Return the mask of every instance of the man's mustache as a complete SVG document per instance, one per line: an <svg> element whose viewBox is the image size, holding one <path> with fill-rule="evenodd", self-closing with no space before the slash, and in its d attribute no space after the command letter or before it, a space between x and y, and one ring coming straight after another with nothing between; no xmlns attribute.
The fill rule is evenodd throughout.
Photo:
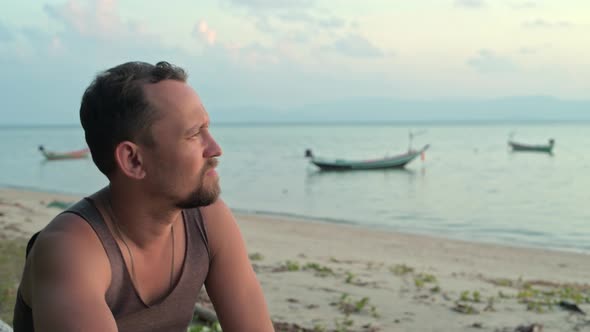
<svg viewBox="0 0 590 332"><path fill-rule="evenodd" d="M209 159L208 159L204 168L204 172L205 172L216 167L219 163L218 159L216 158L211 158Z"/></svg>

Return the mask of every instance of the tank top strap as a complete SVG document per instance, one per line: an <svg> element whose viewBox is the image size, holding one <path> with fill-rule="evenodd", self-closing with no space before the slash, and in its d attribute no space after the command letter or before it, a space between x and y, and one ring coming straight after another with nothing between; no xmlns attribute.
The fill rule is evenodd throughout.
<svg viewBox="0 0 590 332"><path fill-rule="evenodd" d="M118 246L102 215L95 205L93 199L86 197L61 213L72 213L78 215L88 223L97 235L104 248L110 263L111 269L111 283L106 294L106 302L110 305L114 302L118 291L123 286L125 273L124 269L126 268Z"/></svg>
<svg viewBox="0 0 590 332"><path fill-rule="evenodd" d="M209 249L209 245L206 227L203 217L199 208L193 208L189 209L183 210L184 217L187 222L187 227L190 228L190 232L187 228L189 243L203 243L206 249L209 260L211 259L211 254ZM199 238L194 238L196 236Z"/></svg>

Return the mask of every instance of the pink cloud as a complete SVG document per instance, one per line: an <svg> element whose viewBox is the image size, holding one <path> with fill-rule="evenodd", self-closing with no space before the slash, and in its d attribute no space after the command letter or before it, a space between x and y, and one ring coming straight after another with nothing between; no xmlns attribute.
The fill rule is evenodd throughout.
<svg viewBox="0 0 590 332"><path fill-rule="evenodd" d="M118 13L117 0L91 0L87 1L75 0L69 0L65 3L56 5L45 4L44 9L52 18L56 19L78 34L85 37L93 37L106 40L143 36L146 34L139 28L142 25L132 22L124 22Z"/></svg>
<svg viewBox="0 0 590 332"><path fill-rule="evenodd" d="M197 25L194 30L198 38L205 41L208 45L214 45L216 42L217 36L217 32L209 27L208 23L204 20L201 20Z"/></svg>

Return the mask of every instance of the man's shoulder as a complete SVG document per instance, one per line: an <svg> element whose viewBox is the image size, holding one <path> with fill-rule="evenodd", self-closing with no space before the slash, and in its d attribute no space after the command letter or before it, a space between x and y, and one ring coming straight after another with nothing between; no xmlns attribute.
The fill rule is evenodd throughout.
<svg viewBox="0 0 590 332"><path fill-rule="evenodd" d="M90 224L88 220L89 215L87 211L93 211L90 213L98 213L88 199L84 198L75 203L54 217L38 235L31 247L30 255L34 257L33 261L43 264L55 264L55 261L65 259L66 257L75 263L85 264L88 260L101 261L103 257L106 258L106 254L101 241L96 232Z"/></svg>
<svg viewBox="0 0 590 332"><path fill-rule="evenodd" d="M24 295L29 298L31 284L40 278L50 277L56 279L69 280L84 271L94 271L96 279L103 279L106 286L110 281L110 265L102 244L92 227L79 215L67 212L58 214L39 234L31 245L31 249L27 258L23 280Z"/></svg>
<svg viewBox="0 0 590 332"><path fill-rule="evenodd" d="M208 219L205 217L222 218L233 218L232 212L225 202L219 197L215 202L209 205L198 208L203 218Z"/></svg>
<svg viewBox="0 0 590 332"><path fill-rule="evenodd" d="M92 229L86 219L80 211L84 208L87 203L86 199L81 199L56 215L39 234L38 241L47 238L75 237L91 235Z"/></svg>
<svg viewBox="0 0 590 332"><path fill-rule="evenodd" d="M99 249L102 245L96 234L90 225L83 217L78 214L65 211L53 218L39 234L36 239L31 249L31 254L37 256L42 256L46 258L51 258L56 255L60 255L65 251L77 251L81 250L89 255L96 251L91 249Z"/></svg>

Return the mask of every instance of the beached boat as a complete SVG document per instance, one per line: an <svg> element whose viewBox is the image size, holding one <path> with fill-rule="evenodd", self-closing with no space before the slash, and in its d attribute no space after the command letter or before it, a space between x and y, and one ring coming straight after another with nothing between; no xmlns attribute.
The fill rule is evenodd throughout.
<svg viewBox="0 0 590 332"><path fill-rule="evenodd" d="M306 150L305 156L310 159L310 162L318 167L322 170L366 170L377 169L398 168L402 168L417 157L423 154L429 147L428 143L422 149L416 150L411 149L407 152L396 156L367 160L355 160L333 159L327 159L315 157L310 149Z"/></svg>
<svg viewBox="0 0 590 332"><path fill-rule="evenodd" d="M519 143L512 141L508 141L508 145L512 148L513 151L523 151L538 152L551 153L555 143L554 139L550 139L546 145L532 145Z"/></svg>
<svg viewBox="0 0 590 332"><path fill-rule="evenodd" d="M88 148L79 150L63 152L53 152L47 151L41 144L38 149L47 160L53 160L76 159L80 159L88 157L89 152Z"/></svg>

